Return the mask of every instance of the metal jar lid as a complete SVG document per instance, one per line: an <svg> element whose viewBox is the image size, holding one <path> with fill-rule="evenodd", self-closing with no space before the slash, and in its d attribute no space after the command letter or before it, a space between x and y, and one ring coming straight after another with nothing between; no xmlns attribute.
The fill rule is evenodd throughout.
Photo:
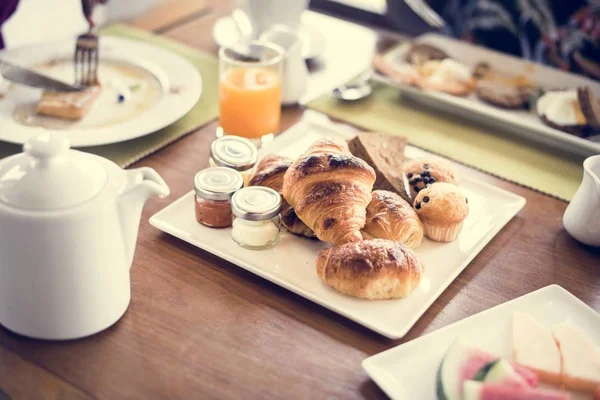
<svg viewBox="0 0 600 400"><path fill-rule="evenodd" d="M229 200L235 192L242 188L243 184L243 177L239 172L229 168L223 167L213 167L202 170L195 175L194 184L195 193L202 198L212 200Z"/></svg>
<svg viewBox="0 0 600 400"><path fill-rule="evenodd" d="M211 145L211 156L216 165L227 167L240 171L245 171L253 168L257 161L258 157L258 152L256 146L248 139L236 136L224 136L214 140Z"/></svg>
<svg viewBox="0 0 600 400"><path fill-rule="evenodd" d="M281 198L278 192L270 188L257 186L252 186L241 189L232 196L232 211L234 215L240 218L248 220L257 221L272 219L280 213L281 205Z"/></svg>

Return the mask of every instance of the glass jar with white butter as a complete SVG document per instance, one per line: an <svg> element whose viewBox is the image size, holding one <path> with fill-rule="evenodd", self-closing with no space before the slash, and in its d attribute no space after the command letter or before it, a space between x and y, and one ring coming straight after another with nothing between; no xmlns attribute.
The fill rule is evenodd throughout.
<svg viewBox="0 0 600 400"><path fill-rule="evenodd" d="M281 198L278 192L270 188L257 186L243 188L235 193L231 200L234 218L231 232L233 240L239 245L245 248L252 249L267 249L273 247L279 242L280 236L280 220Z"/></svg>
<svg viewBox="0 0 600 400"><path fill-rule="evenodd" d="M211 149L209 163L211 167L218 166L227 167L240 172L244 179L244 186L247 186L249 180L255 169L258 157L258 152L256 146L248 139L236 136L229 135L220 137L214 140L211 145Z"/></svg>

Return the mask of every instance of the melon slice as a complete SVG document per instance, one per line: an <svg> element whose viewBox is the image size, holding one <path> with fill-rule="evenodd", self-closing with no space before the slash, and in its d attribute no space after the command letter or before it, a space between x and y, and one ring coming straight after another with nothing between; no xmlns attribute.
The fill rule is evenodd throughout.
<svg viewBox="0 0 600 400"><path fill-rule="evenodd" d="M476 381L465 381L462 400L570 400L570 395L566 392L533 388L525 386L520 386L522 387L492 383L484 383Z"/></svg>
<svg viewBox="0 0 600 400"><path fill-rule="evenodd" d="M537 373L542 381L554 384L560 384L561 378L561 362L559 350L553 337L549 330L530 315L521 312L517 312L513 314L512 329L512 350L513 360L519 364L532 369Z"/></svg>
<svg viewBox="0 0 600 400"><path fill-rule="evenodd" d="M436 382L436 391L439 400L461 400L462 396L462 385L464 381L473 377L486 361L482 361L488 356L477 348L473 346L464 338L460 337L451 345L443 359L438 370Z"/></svg>
<svg viewBox="0 0 600 400"><path fill-rule="evenodd" d="M515 372L515 371L508 361L501 359L486 364L475 376L474 380L488 383L492 383L515 386L529 386L525 379Z"/></svg>
<svg viewBox="0 0 600 400"><path fill-rule="evenodd" d="M436 384L436 390L438 399L445 400L461 400L463 381L475 379L476 375L482 371L486 366L491 367L499 358L474 346L465 337L459 337L450 347L443 359L437 373ZM526 384L532 387L537 386L538 380L537 375L533 372L521 366L512 366L505 361L501 364L501 368L510 370L504 375L509 375L512 382L519 382L516 384Z"/></svg>
<svg viewBox="0 0 600 400"><path fill-rule="evenodd" d="M572 324L568 323L563 323L552 327L552 334L557 341L562 359L563 371L563 382L566 387L571 389L584 391L594 394L597 388L600 384L600 353L596 347L591 341L585 332Z"/></svg>

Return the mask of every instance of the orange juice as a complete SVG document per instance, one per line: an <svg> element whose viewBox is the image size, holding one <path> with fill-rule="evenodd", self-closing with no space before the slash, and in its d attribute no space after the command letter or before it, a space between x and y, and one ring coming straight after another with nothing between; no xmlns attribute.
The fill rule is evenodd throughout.
<svg viewBox="0 0 600 400"><path fill-rule="evenodd" d="M279 132L281 105L281 80L276 71L263 68L245 68L239 67L227 71L220 78L220 125L226 134L235 135L250 138L259 138L266 134Z"/></svg>

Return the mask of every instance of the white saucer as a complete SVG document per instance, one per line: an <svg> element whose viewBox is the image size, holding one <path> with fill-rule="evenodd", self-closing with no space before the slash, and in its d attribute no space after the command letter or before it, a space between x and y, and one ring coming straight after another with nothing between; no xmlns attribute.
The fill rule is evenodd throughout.
<svg viewBox="0 0 600 400"><path fill-rule="evenodd" d="M303 55L305 59L312 59L322 54L325 46L325 37L318 29L306 23L306 21L302 21L299 31L299 35L303 38ZM239 41L241 37L239 32L232 17L228 15L217 20L213 28L213 38L220 47L233 45Z"/></svg>

